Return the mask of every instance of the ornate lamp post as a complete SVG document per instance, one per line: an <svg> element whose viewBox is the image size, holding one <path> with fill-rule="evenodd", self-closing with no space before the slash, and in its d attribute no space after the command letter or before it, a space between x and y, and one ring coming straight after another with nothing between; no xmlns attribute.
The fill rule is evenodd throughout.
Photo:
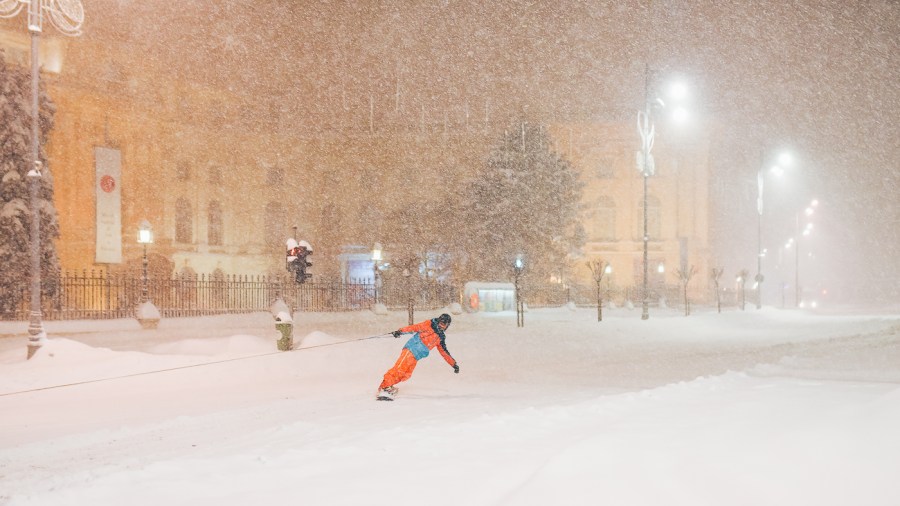
<svg viewBox="0 0 900 506"><path fill-rule="evenodd" d="M0 17L10 18L15 16L28 4L28 29L31 34L32 116L32 168L28 173L32 214L30 251L31 257L30 320L27 358L30 359L46 340L46 334L42 324L41 301L40 242L40 216L39 193L42 166L40 158L39 111L39 38L43 28L44 10L48 15L52 25L64 34L70 36L78 36L84 19L83 7L80 0L0 0Z"/></svg>
<svg viewBox="0 0 900 506"><path fill-rule="evenodd" d="M139 224L138 239L138 243L143 244L142 273L142 280L141 303L145 303L149 301L148 292L148 266L147 245L153 243L153 237L152 228L149 222L145 219Z"/></svg>
<svg viewBox="0 0 900 506"><path fill-rule="evenodd" d="M148 273L148 259L147 252L148 244L153 244L153 235L152 228L149 222L145 219L139 224L138 237L138 243L143 245L142 272L141 301L136 310L136 317L142 327L146 329L152 329L156 328L161 318L159 311L149 298L148 285L149 278Z"/></svg>
<svg viewBox="0 0 900 506"><path fill-rule="evenodd" d="M651 151L654 145L655 133L655 126L653 120L653 109L659 107L665 107L663 100L655 95L651 95L651 82L652 78L650 69L648 64L645 68L645 97L644 109L637 112L637 129L641 139L641 148L637 153L637 168L643 179L643 279L642 312L641 318L645 320L649 319L649 287L648 264L648 245L649 241L648 226L648 178L655 174L655 164ZM683 99L687 91L683 86L673 88L672 96L677 100ZM687 114L685 108L677 107L673 112L676 120L683 120Z"/></svg>

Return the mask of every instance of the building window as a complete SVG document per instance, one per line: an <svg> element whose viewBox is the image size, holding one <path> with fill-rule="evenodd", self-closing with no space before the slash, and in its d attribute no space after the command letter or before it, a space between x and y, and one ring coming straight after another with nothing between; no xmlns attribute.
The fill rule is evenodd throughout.
<svg viewBox="0 0 900 506"><path fill-rule="evenodd" d="M209 183L215 185L222 185L222 172L221 168L217 167L210 167L208 176L209 178Z"/></svg>
<svg viewBox="0 0 900 506"><path fill-rule="evenodd" d="M273 249L280 246L284 249L285 242L287 238L287 218L283 205L277 202L269 202L266 206L263 229L265 234L264 238L266 246Z"/></svg>
<svg viewBox="0 0 900 506"><path fill-rule="evenodd" d="M208 244L211 246L219 246L223 245L223 225L222 208L218 201L213 201L209 203L208 216Z"/></svg>
<svg viewBox="0 0 900 506"><path fill-rule="evenodd" d="M615 236L616 224L616 215L615 202L610 197L601 196L595 204L591 229L591 241L613 241L617 238Z"/></svg>
<svg viewBox="0 0 900 506"><path fill-rule="evenodd" d="M190 166L186 161L182 161L177 164L176 172L177 172L176 176L179 181L190 181Z"/></svg>
<svg viewBox="0 0 900 506"><path fill-rule="evenodd" d="M267 170L267 184L270 186L281 186L284 182L284 174L283 170L279 167L274 167Z"/></svg>
<svg viewBox="0 0 900 506"><path fill-rule="evenodd" d="M647 195L647 233L651 241L662 239L661 232L661 207L659 199L651 195ZM635 218L635 238L643 239L643 219L644 214L643 203L643 198L638 201L636 220Z"/></svg>
<svg viewBox="0 0 900 506"><path fill-rule="evenodd" d="M192 211L190 202L185 198L179 198L176 202L175 216L176 222L175 237L175 241L181 243L191 243L193 239L192 236L193 225L192 220Z"/></svg>

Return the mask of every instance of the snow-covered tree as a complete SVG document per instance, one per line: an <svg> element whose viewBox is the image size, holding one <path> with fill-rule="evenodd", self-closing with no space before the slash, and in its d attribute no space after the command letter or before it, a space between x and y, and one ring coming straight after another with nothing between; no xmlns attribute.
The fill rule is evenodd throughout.
<svg viewBox="0 0 900 506"><path fill-rule="evenodd" d="M582 184L571 164L552 151L549 137L544 127L523 122L515 128L504 133L500 143L491 152L482 170L469 185L466 202L462 202L461 211L465 216L467 269L472 279L499 281L512 277L512 264L517 255L523 255L526 263L524 275L538 281L544 281L554 274L565 274L569 266L571 255L584 244L584 233L579 218Z"/></svg>
<svg viewBox="0 0 900 506"><path fill-rule="evenodd" d="M16 307L26 294L31 276L30 243L32 211L28 173L32 168L31 135L31 78L27 70L14 65L7 65L3 52L0 50L0 267L0 311L8 311ZM57 217L53 202L53 185L42 144L40 152L43 168L39 191L42 286L45 296L55 291L59 268L55 242L59 234ZM45 142L52 127L55 108L43 88L40 93L39 124L40 139Z"/></svg>

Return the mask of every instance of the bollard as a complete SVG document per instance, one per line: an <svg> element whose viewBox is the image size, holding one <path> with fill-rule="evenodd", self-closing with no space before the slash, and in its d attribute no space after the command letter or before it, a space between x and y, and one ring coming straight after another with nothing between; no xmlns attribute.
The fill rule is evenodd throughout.
<svg viewBox="0 0 900 506"><path fill-rule="evenodd" d="M280 338L277 342L277 349L280 351L290 351L293 346L293 324L291 316L285 312L280 312L275 317L275 325L280 334Z"/></svg>

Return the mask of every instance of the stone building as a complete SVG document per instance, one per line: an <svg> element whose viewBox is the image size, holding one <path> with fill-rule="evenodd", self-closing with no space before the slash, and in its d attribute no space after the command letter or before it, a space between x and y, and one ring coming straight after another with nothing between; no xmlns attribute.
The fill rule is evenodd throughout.
<svg viewBox="0 0 900 506"><path fill-rule="evenodd" d="M278 72L265 76L275 84L248 83L249 92L217 73L182 65L176 66L173 59L141 57L163 44L144 33L142 39L127 27L96 25L95 33L72 40L47 32L41 41L42 79L57 107L56 124L47 145L61 232L58 249L63 269L124 269L139 263L143 247L136 242L139 224L145 219L152 225L151 268L161 272L250 275L284 273L284 239L294 234L314 245L315 274L329 278L348 277L348 260L361 260L378 237L378 225L397 204L391 194L399 187L426 188L436 179L463 180L481 164L506 124L500 114L481 120L427 110L375 113L373 98L358 97L349 119L329 118L330 125L305 126L287 96L276 96ZM589 239L580 256L572 259L573 279L551 281L591 284L586 261L600 257L613 265L609 282L617 287L640 286L642 273L643 181L634 164L638 139L631 118L600 121L553 121L547 126L557 151L577 168L585 184L583 220ZM690 289L704 295L709 264L709 164L706 140L683 141L663 134L655 152L659 172L649 180L648 205L649 255L653 285L678 284L676 268L695 266L700 273ZM22 19L0 19L0 45L7 60L27 67L29 38Z"/></svg>

